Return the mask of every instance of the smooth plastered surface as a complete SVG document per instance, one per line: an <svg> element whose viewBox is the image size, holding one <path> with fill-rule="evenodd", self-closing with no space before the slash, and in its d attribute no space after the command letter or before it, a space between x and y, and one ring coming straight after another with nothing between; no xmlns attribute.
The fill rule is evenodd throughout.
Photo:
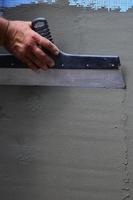
<svg viewBox="0 0 133 200"><path fill-rule="evenodd" d="M116 54L120 56L123 70L127 85L127 90L93 89L82 88L38 87L34 87L0 86L0 137L0 195L2 200L27 200L31 199L48 200L89 200L104 200L132 199L132 191L133 193L132 180L133 176L132 169L133 165L132 158L133 152L132 143L133 139L132 135L133 125L132 87L133 83L132 57L133 47L133 36L132 32L133 28L133 13L120 13L90 12L86 9L56 5L52 6L44 5L24 6L7 10L5 16L11 19L16 19L29 20L39 16L47 18L49 22L55 42L62 50L70 52L83 53Z"/></svg>

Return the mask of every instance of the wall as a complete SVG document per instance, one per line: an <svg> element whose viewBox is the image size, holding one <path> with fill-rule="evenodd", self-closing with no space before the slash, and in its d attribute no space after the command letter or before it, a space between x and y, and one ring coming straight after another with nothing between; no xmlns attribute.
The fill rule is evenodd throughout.
<svg viewBox="0 0 133 200"><path fill-rule="evenodd" d="M83 53L114 54L120 55L123 70L127 85L127 89L123 90L72 88L48 87L14 87L0 86L0 127L0 194L2 200L24 200L35 199L60 200L64 199L69 200L104 200L133 199L133 185L132 187L133 173L132 171L133 165L132 157L133 153L133 138L132 134L133 130L133 108L132 104L133 94L132 90L133 80L132 56L133 48L133 12L123 13L112 12L108 13L103 11L97 12L88 11L87 9L66 6L62 6L58 4L52 6L39 4L7 9L4 15L10 19L32 20L35 17L39 16L46 17L49 22L55 42L61 49L67 52Z"/></svg>

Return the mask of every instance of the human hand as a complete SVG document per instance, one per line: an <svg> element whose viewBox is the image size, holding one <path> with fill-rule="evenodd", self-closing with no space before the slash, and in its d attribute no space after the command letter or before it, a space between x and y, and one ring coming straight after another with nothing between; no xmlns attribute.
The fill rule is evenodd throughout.
<svg viewBox="0 0 133 200"><path fill-rule="evenodd" d="M31 69L36 70L41 68L42 69L46 70L50 67L53 67L55 63L54 62L52 58L51 58L44 52L40 49L40 46L46 49L53 55L58 55L59 51L59 49L51 42L47 39L41 36L37 33L31 29L31 22L17 21L9 21L9 23L5 38L4 45L7 50L15 55L22 61L30 67Z"/></svg>

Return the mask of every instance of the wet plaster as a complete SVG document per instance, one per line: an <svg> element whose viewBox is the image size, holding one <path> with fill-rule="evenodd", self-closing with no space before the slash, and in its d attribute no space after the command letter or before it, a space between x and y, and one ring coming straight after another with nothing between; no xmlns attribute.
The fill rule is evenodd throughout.
<svg viewBox="0 0 133 200"><path fill-rule="evenodd" d="M133 125L132 104L132 76L133 72L132 67L133 37L132 35L133 19L133 13L121 13L89 12L87 9L62 6L58 4L53 6L40 4L40 5L25 6L9 9L4 13L7 18L14 19L30 20L39 16L47 18L49 22L55 42L61 49L68 52L85 53L114 54L120 55L127 86L127 90L117 90L53 87L24 87L0 86L0 94L0 178L0 194L3 200L29 199L66 200L86 200L90 199L99 200L119 200L132 199L133 192L132 183L133 177L132 168L133 167L132 156L133 150L132 145L133 141L132 134Z"/></svg>
<svg viewBox="0 0 133 200"><path fill-rule="evenodd" d="M121 115L121 107L120 102L123 97L122 91L102 91L102 93L98 90L58 88L49 88L4 87L0 90L4 92L1 102L3 106L1 110L1 134L0 138L1 146L0 156L1 160L1 177L0 182L1 186L0 191L3 199L10 199L9 195L14 199L37 199L39 195L39 199L89 199L120 199L124 189L123 180L125 172L123 167L124 157L124 150L123 134L120 126L119 119ZM115 99L113 102L111 96L115 94Z"/></svg>

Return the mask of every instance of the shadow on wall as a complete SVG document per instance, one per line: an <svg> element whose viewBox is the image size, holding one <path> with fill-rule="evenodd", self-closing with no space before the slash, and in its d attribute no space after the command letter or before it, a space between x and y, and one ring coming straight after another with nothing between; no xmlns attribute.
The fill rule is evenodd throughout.
<svg viewBox="0 0 133 200"><path fill-rule="evenodd" d="M103 0L69 0L68 3L70 5L75 6L79 6L88 7L88 8L96 10L101 9L107 9L108 11L115 10L119 10L121 12L125 12L132 8L133 8L133 0L107 0L109 1ZM38 3L49 3L47 4L58 3L56 2L61 3L66 2L66 0L65 1L57 0L0 0L0 7L13 7L17 5L23 4Z"/></svg>

